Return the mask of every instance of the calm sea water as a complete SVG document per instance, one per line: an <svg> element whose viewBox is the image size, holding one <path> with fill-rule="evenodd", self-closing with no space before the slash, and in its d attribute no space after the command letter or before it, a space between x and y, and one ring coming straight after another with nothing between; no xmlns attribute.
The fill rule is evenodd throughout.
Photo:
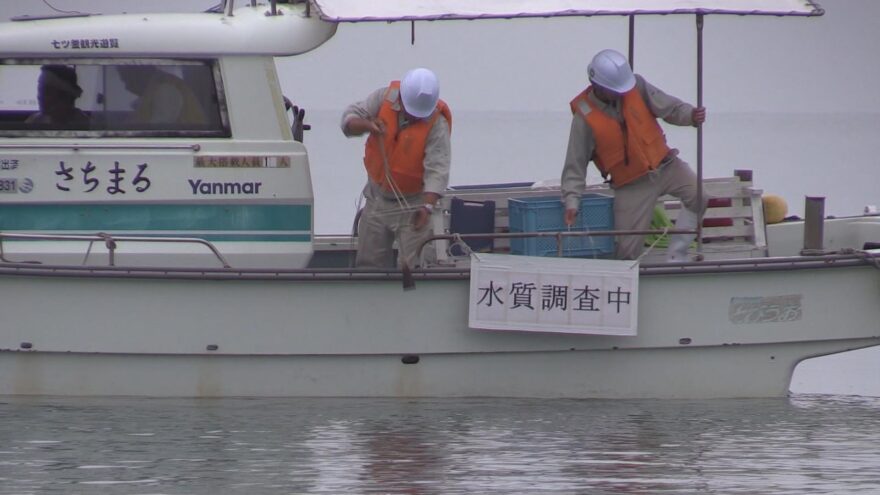
<svg viewBox="0 0 880 495"><path fill-rule="evenodd" d="M879 493L880 481L880 399L843 396L796 395L787 399L679 401L528 400L227 399L222 400L5 398L0 406L0 494L221 494L366 493L425 494L483 493L512 494L551 493L748 493L752 494Z"/></svg>

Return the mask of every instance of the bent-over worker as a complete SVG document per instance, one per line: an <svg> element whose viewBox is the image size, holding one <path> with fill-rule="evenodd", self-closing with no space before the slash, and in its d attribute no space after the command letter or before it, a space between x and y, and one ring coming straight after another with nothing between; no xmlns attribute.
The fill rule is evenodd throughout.
<svg viewBox="0 0 880 495"><path fill-rule="evenodd" d="M431 235L430 220L434 207L448 185L451 157L451 113L446 103L439 98L439 83L435 73L423 67L408 71L401 81L392 81L389 86L375 90L363 101L350 105L344 112L341 123L343 133L350 137L369 133L365 148L364 163L368 177L363 193L366 200L358 225L357 267L393 267L392 248L395 237L398 242L398 263L402 266L415 267L420 265L420 248Z"/></svg>

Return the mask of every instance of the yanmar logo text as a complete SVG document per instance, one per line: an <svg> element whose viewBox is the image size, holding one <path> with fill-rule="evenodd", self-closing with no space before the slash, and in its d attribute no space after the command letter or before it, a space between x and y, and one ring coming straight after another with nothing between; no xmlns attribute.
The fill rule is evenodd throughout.
<svg viewBox="0 0 880 495"><path fill-rule="evenodd" d="M205 182L201 179L187 179L194 195L248 195L259 194L263 182Z"/></svg>

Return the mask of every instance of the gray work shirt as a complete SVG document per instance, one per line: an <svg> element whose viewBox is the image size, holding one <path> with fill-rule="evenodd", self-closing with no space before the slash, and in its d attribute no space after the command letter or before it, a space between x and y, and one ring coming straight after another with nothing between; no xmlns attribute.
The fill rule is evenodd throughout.
<svg viewBox="0 0 880 495"><path fill-rule="evenodd" d="M448 185L451 165L451 142L449 126L445 116L440 115L429 132L425 145L423 192L432 192L442 196ZM366 119L373 119L377 117L385 96L387 88L381 88L374 91L364 100L348 106L343 113L341 121L341 128L344 134L349 137L361 135L349 132L347 125L352 118L359 117ZM366 197L376 197L377 192L387 198L394 198L390 192L383 191L379 185L368 179L368 183L364 191ZM399 130L409 125L399 99L392 104L392 108L399 113Z"/></svg>
<svg viewBox="0 0 880 495"><path fill-rule="evenodd" d="M579 113L575 113L572 118L567 152L561 178L561 190L566 209L579 209L581 195L585 191L587 166L593 156L595 149L595 139L591 128ZM636 87L652 113L670 124L684 126L693 124L693 106L665 93L649 83L641 76L636 74ZM621 112L621 101L607 103L600 100L591 92L588 96L598 109L619 122L624 121ZM678 150L672 149L671 156L678 155Z"/></svg>

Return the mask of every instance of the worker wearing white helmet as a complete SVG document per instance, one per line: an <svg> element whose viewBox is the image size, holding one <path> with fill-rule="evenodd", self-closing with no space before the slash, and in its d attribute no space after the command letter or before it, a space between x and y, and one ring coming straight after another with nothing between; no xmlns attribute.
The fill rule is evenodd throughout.
<svg viewBox="0 0 880 495"><path fill-rule="evenodd" d="M676 230L696 230L698 214L705 208L705 194L702 206L697 204L697 186L696 175L689 165L678 157L679 150L667 147L665 136L657 120L661 118L670 124L684 126L698 126L706 120L705 108L693 106L663 92L632 71L625 57L615 50L603 50L595 55L588 67L589 86L571 101L572 119L566 156L561 180L566 226L576 223L582 193L585 189L587 164L592 160L614 191L615 230L649 230L655 204L660 196L669 194L680 199L684 206L677 219ZM616 257L620 259L635 259L643 252L644 235L618 235ZM670 238L668 260L673 261L686 261L688 248L694 239L694 234L677 234Z"/></svg>
<svg viewBox="0 0 880 495"><path fill-rule="evenodd" d="M392 246L394 239L398 240L399 254L398 259L400 266L413 267L419 266L422 254L417 251L432 234L429 221L435 205L448 185L451 157L451 112L445 102L439 98L439 81L430 69L419 68L408 71L401 81L392 81L388 86L375 90L363 101L350 105L343 113L341 127L346 136L358 136L369 133L365 148L364 164L369 176L364 191L366 202L357 227L358 237L357 267L387 267L393 265Z"/></svg>

